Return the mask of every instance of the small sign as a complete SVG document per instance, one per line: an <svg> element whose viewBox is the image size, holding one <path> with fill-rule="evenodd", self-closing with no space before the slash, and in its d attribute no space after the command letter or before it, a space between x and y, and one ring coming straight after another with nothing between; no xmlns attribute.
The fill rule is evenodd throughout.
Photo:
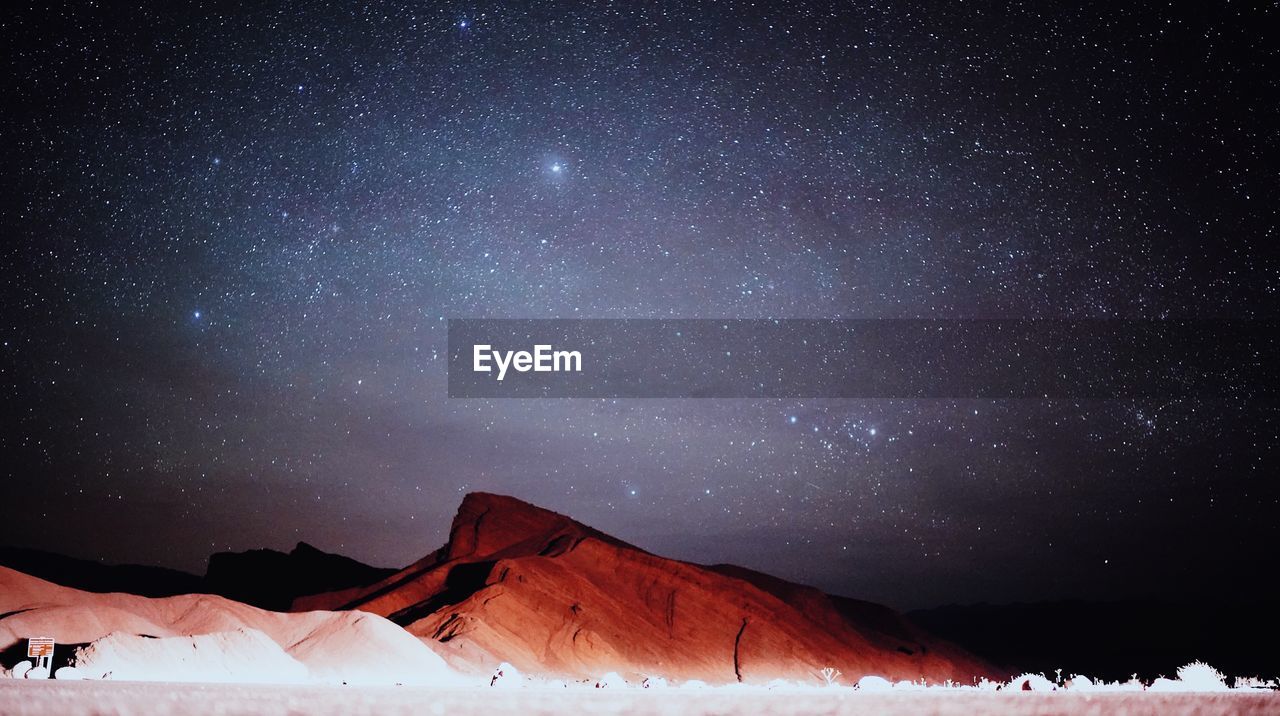
<svg viewBox="0 0 1280 716"><path fill-rule="evenodd" d="M28 639L27 657L32 658L52 657L54 651L55 641L53 637L34 637Z"/></svg>

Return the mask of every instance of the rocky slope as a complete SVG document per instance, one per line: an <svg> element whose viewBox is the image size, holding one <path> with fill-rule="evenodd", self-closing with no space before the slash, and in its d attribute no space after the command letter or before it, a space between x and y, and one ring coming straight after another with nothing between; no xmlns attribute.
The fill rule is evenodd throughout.
<svg viewBox="0 0 1280 716"><path fill-rule="evenodd" d="M299 598L294 609L359 609L384 615L426 640L458 670L484 670L503 660L528 673L589 679L614 670L632 679L658 675L676 681L699 679L710 683L763 682L778 678L815 682L824 666L840 670L846 684L868 673L895 679L971 682L975 677L1000 675L986 663L955 646L932 637L886 607L831 596L810 588L731 566L707 567L655 556L559 514L504 496L474 492L465 498L453 522L448 543L433 554L373 585Z"/></svg>

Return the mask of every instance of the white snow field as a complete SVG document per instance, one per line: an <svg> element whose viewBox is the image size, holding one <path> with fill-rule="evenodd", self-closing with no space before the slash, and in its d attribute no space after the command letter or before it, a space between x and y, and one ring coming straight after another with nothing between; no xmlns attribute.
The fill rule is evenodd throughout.
<svg viewBox="0 0 1280 716"><path fill-rule="evenodd" d="M89 680L152 681L192 681L392 685L396 683L438 686L455 678L442 659L418 638L380 616L357 611L278 613L263 610L216 596L193 594L157 599L119 593L97 594L64 587L0 566L0 650L19 649L30 635L55 636L60 644L79 645L75 659L76 675Z"/></svg>
<svg viewBox="0 0 1280 716"><path fill-rule="evenodd" d="M104 681L39 681L0 679L0 712L7 715L142 714L152 715L283 714L408 716L416 713L461 716L497 713L542 714L589 713L601 716L613 714L662 714L666 716L693 716L697 714L868 714L957 716L963 714L1148 714L1191 715L1280 713L1280 693L1269 691L1236 691L1213 693L1107 692L1100 693L945 690L870 692L847 689L768 690L756 688L678 689L611 689L553 688L491 689L487 687L436 689L422 687L181 683Z"/></svg>
<svg viewBox="0 0 1280 716"><path fill-rule="evenodd" d="M873 675L825 686L776 680L766 685L709 686L695 681L673 684L655 674L636 684L613 672L588 681L564 682L522 675L508 663L498 664L491 675L454 673L426 643L382 617L361 612L268 612L217 597L193 595L156 599L120 594L95 594L64 588L0 567L0 650L18 660L30 635L50 635L74 650L74 665L56 669L53 680L32 672L30 659L0 665L0 715L147 714L436 714L459 716L484 713L703 714L1149 714L1280 714L1280 696L1274 681L1256 678L1229 680L1211 666L1197 661L1153 682L1100 683L1078 676L1052 681L1042 675L1024 674L1006 682L964 687L890 681Z"/></svg>

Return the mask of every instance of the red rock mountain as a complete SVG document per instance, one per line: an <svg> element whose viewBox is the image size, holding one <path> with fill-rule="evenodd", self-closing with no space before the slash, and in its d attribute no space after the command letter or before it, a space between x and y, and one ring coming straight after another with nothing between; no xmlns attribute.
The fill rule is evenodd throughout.
<svg viewBox="0 0 1280 716"><path fill-rule="evenodd" d="M527 674L593 679L613 670L629 678L660 676L675 681L698 679L711 683L765 682L778 678L814 682L823 667L839 668L844 684L870 673L892 679L971 682L978 676L997 676L989 665L952 644L934 638L884 606L826 595L820 591L736 567L707 567L655 556L559 514L504 496L476 492L466 496L453 522L448 543L437 552L371 586L298 598L292 609L360 609L386 616L425 640L457 669L486 670L505 660Z"/></svg>

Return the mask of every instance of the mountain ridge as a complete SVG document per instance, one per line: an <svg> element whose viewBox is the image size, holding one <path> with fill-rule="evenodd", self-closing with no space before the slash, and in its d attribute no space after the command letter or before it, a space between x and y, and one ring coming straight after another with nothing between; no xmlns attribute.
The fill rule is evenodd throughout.
<svg viewBox="0 0 1280 716"><path fill-rule="evenodd" d="M477 492L466 495L454 518L446 545L408 567L368 587L302 597L294 601L293 610L354 608L385 616L419 637L431 641L451 665L463 671L477 671L503 660L526 672L572 678L593 677L612 670L629 677L662 676L669 679L760 683L779 678L813 682L823 667L838 668L849 680L868 673L898 679L971 682L977 677L1002 675L997 669L952 644L938 640L887 607L828 595L819 590L739 567L709 567L658 556L562 515L508 496Z"/></svg>

